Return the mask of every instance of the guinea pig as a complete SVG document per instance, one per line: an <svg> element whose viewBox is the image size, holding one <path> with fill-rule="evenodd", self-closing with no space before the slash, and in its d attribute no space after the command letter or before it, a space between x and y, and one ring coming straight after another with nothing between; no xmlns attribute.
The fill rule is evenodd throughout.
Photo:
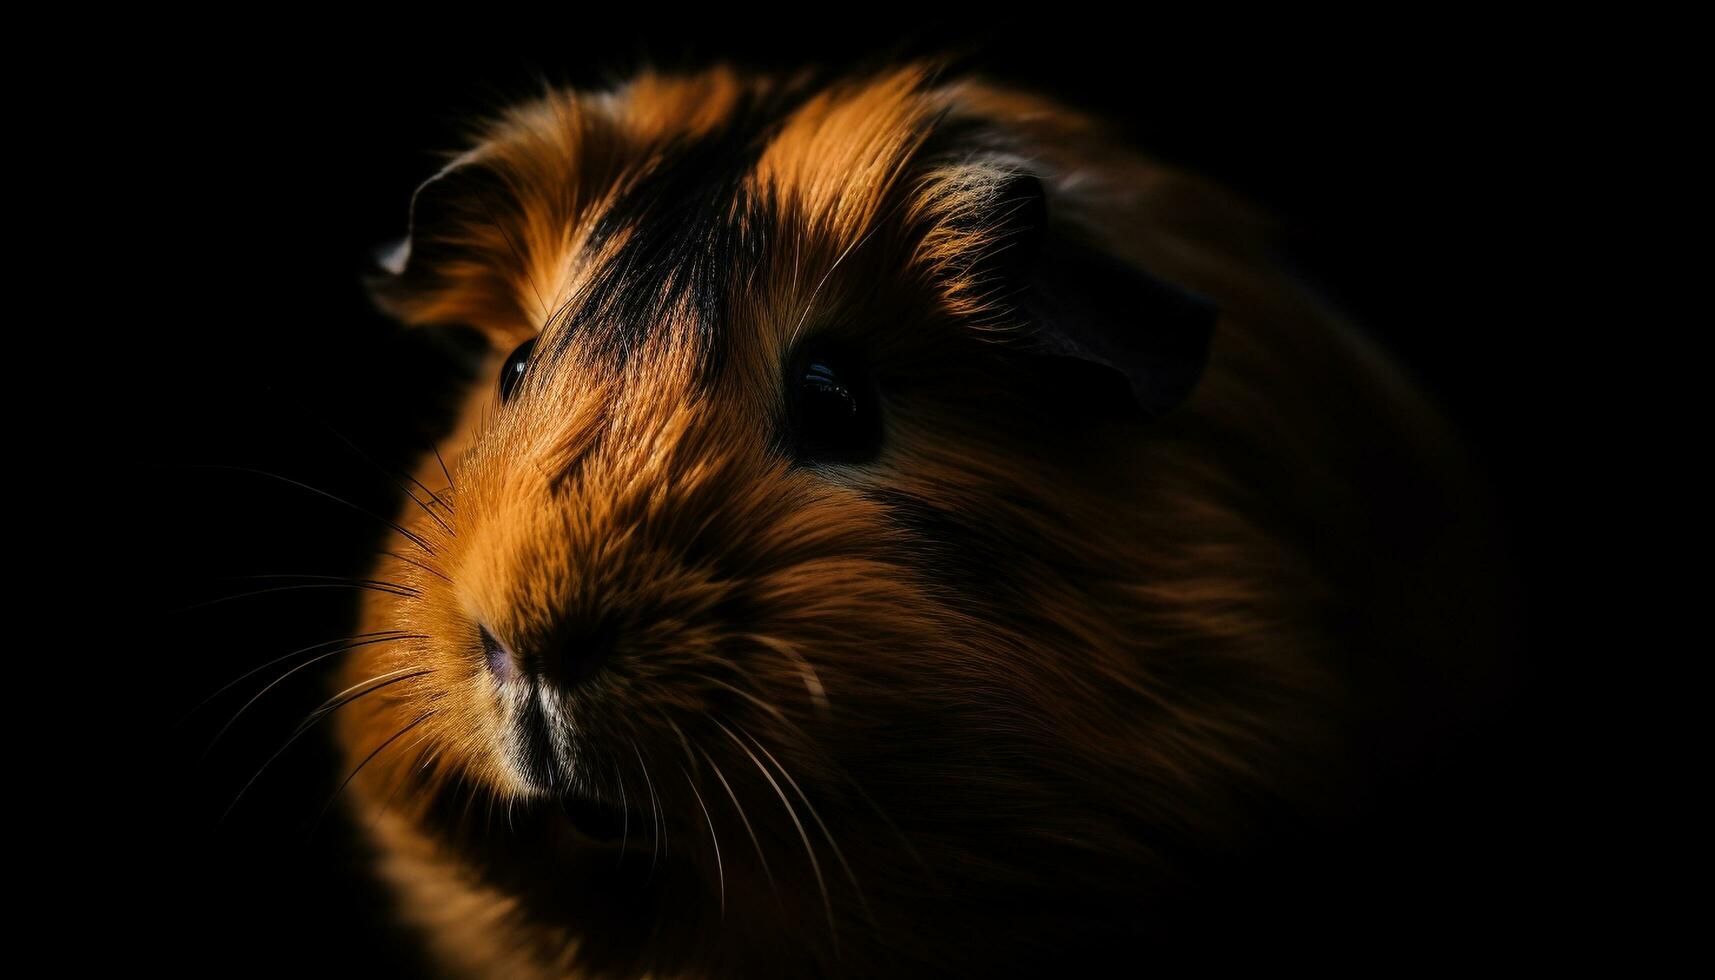
<svg viewBox="0 0 1715 980"><path fill-rule="evenodd" d="M1128 149L1103 123L1030 94L914 64L852 77L645 73L608 92L554 91L482 123L467 148L414 194L408 234L372 281L377 302L406 325L470 325L489 340L484 379L417 479L360 618L369 642L347 655L332 704L348 770L345 798L405 919L450 973L520 977L1038 975L1171 941L1245 887L1243 870L1307 828L1336 828L1358 810L1374 766L1450 726L1486 648L1480 495L1450 429L1401 371L1280 268L1268 220L1214 185Z"/></svg>

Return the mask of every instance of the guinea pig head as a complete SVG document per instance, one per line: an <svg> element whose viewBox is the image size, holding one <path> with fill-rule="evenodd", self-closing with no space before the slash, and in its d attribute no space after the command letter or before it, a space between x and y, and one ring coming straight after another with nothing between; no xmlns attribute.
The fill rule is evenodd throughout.
<svg viewBox="0 0 1715 980"><path fill-rule="evenodd" d="M553 95L507 114L415 197L411 232L376 291L404 322L474 324L492 341L485 381L424 481L379 576L403 587L367 602L363 621L379 640L349 660L340 737L356 773L349 791L405 907L450 959L588 971L738 974L933 969L1011 957L1136 914L1187 847L1239 834L1244 799L1271 794L1315 726L1290 708L1320 682L1292 648L1310 576L1223 496L1229 477L1198 453L1197 391L1215 322L1214 308L1105 239L1094 174L1073 172L1030 124L1032 104L942 85L915 69L849 83L762 82L721 71L684 78L648 77L601 96ZM978 923L982 943L948 941ZM1239 571L1209 572L1215 553Z"/></svg>

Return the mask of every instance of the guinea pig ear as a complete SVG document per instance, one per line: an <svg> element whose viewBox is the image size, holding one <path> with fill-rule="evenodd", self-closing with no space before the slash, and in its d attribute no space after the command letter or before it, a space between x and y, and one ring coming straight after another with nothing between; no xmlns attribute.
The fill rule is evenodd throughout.
<svg viewBox="0 0 1715 980"><path fill-rule="evenodd" d="M1045 360L1039 365L1080 395L1118 403L1154 419L1186 401L1202 376L1218 311L1209 299L1158 278L1098 246L1076 228L1054 221L1044 184L1037 176L1023 172L1008 178L997 195L1001 225L996 231L1000 244L985 261L984 276L1017 284L1010 302L1025 322L1027 332L1018 349Z"/></svg>
<svg viewBox="0 0 1715 980"><path fill-rule="evenodd" d="M497 176L472 151L453 160L419 185L412 194L405 237L375 251L377 271L364 279L372 300L384 311L408 323L465 321L449 308L448 295L461 288L465 294L486 292L473 279L482 265L464 260L485 246L481 233L472 230L494 226L493 201L500 200L504 189Z"/></svg>

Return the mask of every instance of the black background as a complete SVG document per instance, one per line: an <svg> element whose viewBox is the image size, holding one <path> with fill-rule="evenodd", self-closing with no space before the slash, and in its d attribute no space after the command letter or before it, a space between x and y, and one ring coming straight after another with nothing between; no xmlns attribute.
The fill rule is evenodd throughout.
<svg viewBox="0 0 1715 980"><path fill-rule="evenodd" d="M520 21L496 30L352 39L341 26L254 28L247 43L156 48L141 63L124 115L136 124L124 150L146 161L125 191L143 209L125 230L125 263L136 276L138 396L120 423L144 457L139 496L160 568L146 575L139 697L151 717L142 743L151 884L138 907L149 936L188 970L417 972L408 944L386 926L385 899L368 881L337 807L317 821L341 774L324 732L313 733L279 757L226 813L235 796L327 688L323 670L302 670L252 706L205 759L202 749L270 671L198 709L209 692L265 660L350 632L354 594L330 587L204 602L285 583L252 575L363 575L382 528L350 508L234 466L289 476L390 517L399 494L378 466L402 466L428 445L459 374L446 338L401 332L371 309L359 285L375 249L402 233L410 190L437 166L431 152L456 147L459 121L538 91L540 81L605 86L642 63L693 67L719 58L761 67L793 67L953 49L965 64L1107 114L1146 151L1217 177L1283 219L1287 260L1401 359L1456 420L1493 485L1518 571L1524 610L1512 686L1496 718L1402 792L1398 817L1362 844L1387 871L1371 904L1390 926L1389 960L1474 950L1525 957L1557 898L1548 842L1561 791L1540 753L1551 683L1534 617L1544 592L1535 573L1554 530L1540 501L1551 492L1550 448L1533 379L1550 370L1552 338L1520 276L1540 110L1548 100L1483 24L1279 24L1232 41L1231 25L916 16L909 32L898 12L793 32L757 17L639 15ZM1362 937L1329 922L1325 949L1362 949ZM1343 885L1307 882L1302 900L1312 904Z"/></svg>

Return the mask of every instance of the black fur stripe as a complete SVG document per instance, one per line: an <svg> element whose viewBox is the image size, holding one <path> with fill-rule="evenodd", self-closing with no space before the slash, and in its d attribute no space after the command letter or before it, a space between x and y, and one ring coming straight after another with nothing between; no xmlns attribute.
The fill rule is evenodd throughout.
<svg viewBox="0 0 1715 980"><path fill-rule="evenodd" d="M746 181L779 126L812 90L792 88L749 95L724 126L705 136L672 142L655 154L593 226L587 247L593 255L619 240L619 248L569 306L555 335L553 353L563 352L575 336L595 336L603 349L620 363L665 324L676 323L690 329L705 355L705 371L711 374L720 366L723 333L735 308L764 262L770 229L778 219L772 201L762 199Z"/></svg>

